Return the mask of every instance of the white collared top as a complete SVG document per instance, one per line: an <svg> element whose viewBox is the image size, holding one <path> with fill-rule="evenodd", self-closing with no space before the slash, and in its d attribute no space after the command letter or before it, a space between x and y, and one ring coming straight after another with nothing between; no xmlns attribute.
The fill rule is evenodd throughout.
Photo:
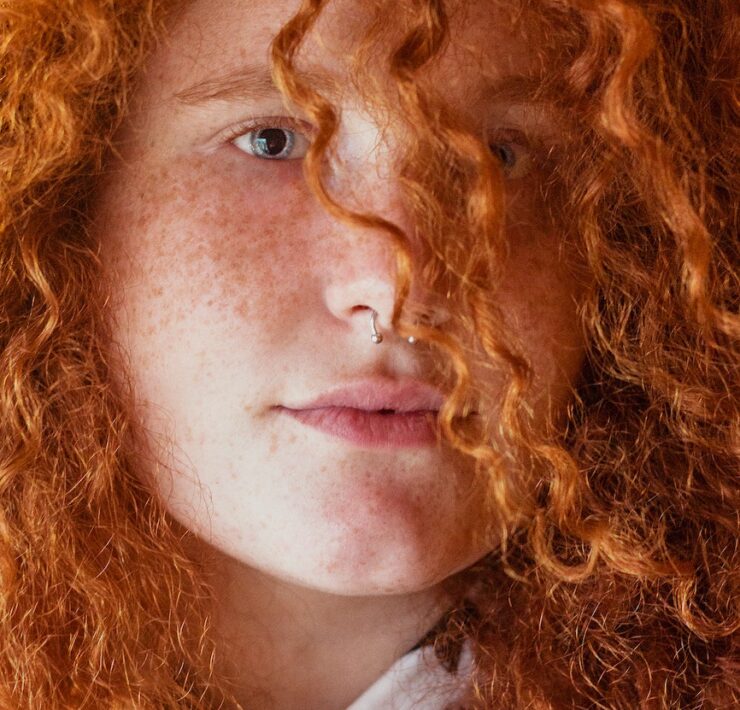
<svg viewBox="0 0 740 710"><path fill-rule="evenodd" d="M446 670L437 659L431 646L426 646L410 652L400 658L394 665L346 709L349 710L443 710L461 701L466 689L466 680L472 667L472 653L467 646L463 647L457 672L453 673Z"/></svg>

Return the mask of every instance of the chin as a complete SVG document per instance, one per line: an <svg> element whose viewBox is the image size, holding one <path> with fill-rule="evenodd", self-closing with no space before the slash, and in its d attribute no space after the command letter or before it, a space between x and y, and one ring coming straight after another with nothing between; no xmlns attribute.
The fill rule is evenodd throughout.
<svg viewBox="0 0 740 710"><path fill-rule="evenodd" d="M318 569L304 572L298 576L287 575L284 579L294 584L326 593L341 596L379 596L406 595L422 592L434 587L454 573L455 569L441 570L437 569L434 574L429 570L368 569L364 566L353 570L333 569Z"/></svg>
<svg viewBox="0 0 740 710"><path fill-rule="evenodd" d="M416 496L404 495L397 489L393 495L354 497L343 506L335 499L331 505L295 505L279 510L277 505L271 507L276 516L256 520L245 511L210 525L208 516L178 515L182 510L171 511L212 549L237 563L290 584L338 595L363 596L410 594L428 589L475 562L484 553L472 547L470 530L460 530L459 520L468 518L453 506L444 505L438 496L436 506L422 505ZM194 517L203 525L194 526Z"/></svg>
<svg viewBox="0 0 740 710"><path fill-rule="evenodd" d="M410 538L390 540L385 536L379 540L372 540L368 538L335 540L314 550L314 554L303 558L300 562L300 569L284 569L283 574L292 577L296 583L332 594L352 596L367 596L409 594L426 590L437 585L453 574L475 562L482 555L459 548L451 551L448 546L429 539L425 540Z"/></svg>

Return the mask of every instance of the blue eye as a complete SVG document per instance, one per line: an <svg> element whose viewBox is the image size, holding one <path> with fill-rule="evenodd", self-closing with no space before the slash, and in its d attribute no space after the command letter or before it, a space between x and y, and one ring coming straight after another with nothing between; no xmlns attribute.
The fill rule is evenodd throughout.
<svg viewBox="0 0 740 710"><path fill-rule="evenodd" d="M231 140L236 147L250 155L261 159L276 160L286 160L299 159L305 156L309 143L306 137L295 131L277 126L251 129Z"/></svg>
<svg viewBox="0 0 740 710"><path fill-rule="evenodd" d="M500 161L504 170L510 170L515 167L517 160L517 156L515 150L511 145L503 143L494 143L489 146L494 156L498 158Z"/></svg>
<svg viewBox="0 0 740 710"><path fill-rule="evenodd" d="M490 141L488 145L492 155L498 159L506 177L514 179L519 178L526 174L531 169L531 160L530 151L527 146L516 141L505 141Z"/></svg>

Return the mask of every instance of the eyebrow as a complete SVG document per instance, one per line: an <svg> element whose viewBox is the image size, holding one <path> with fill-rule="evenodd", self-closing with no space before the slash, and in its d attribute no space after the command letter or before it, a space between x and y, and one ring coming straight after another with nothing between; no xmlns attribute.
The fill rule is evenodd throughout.
<svg viewBox="0 0 740 710"><path fill-rule="evenodd" d="M260 100L281 95L273 80L269 68L263 65L242 65L219 74L207 77L175 93L174 98L186 105L201 105L214 101L237 101ZM519 75L510 75L481 81L477 92L480 100L510 100L533 94L536 83L531 77ZM300 77L318 89L326 96L336 97L338 93L338 82L335 77L316 67L300 72ZM541 112L544 108L555 109L549 102L537 102L537 107ZM561 113L556 110L550 117L554 119Z"/></svg>
<svg viewBox="0 0 740 710"><path fill-rule="evenodd" d="M213 100L234 100L246 98L263 98L274 94L277 90L267 69L248 66L243 66L212 77L205 78L175 93L174 97L179 101L186 104L198 104Z"/></svg>
<svg viewBox="0 0 740 710"><path fill-rule="evenodd" d="M265 67L249 66L241 66L218 75L203 79L175 93L174 97L179 101L188 105L196 105L216 100L227 101L250 100L257 100L272 97L280 93L273 80L269 70ZM315 70L308 72L301 72L301 78L308 80L314 86L329 91L336 86L336 82L324 73Z"/></svg>

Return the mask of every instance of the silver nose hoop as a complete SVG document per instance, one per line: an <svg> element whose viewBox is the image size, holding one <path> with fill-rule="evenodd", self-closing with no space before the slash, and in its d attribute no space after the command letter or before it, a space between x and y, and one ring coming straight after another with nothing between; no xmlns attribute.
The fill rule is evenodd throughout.
<svg viewBox="0 0 740 710"><path fill-rule="evenodd" d="M377 327L377 322L378 313L373 309L371 309L371 341L375 344L380 344L383 340L383 336L380 332ZM412 344L417 342L416 338L413 336L409 336L406 341Z"/></svg>
<svg viewBox="0 0 740 710"><path fill-rule="evenodd" d="M378 315L375 310L371 310L371 331L372 329L371 338L372 342L376 344L380 344L383 340L383 335L377 330L376 320Z"/></svg>

